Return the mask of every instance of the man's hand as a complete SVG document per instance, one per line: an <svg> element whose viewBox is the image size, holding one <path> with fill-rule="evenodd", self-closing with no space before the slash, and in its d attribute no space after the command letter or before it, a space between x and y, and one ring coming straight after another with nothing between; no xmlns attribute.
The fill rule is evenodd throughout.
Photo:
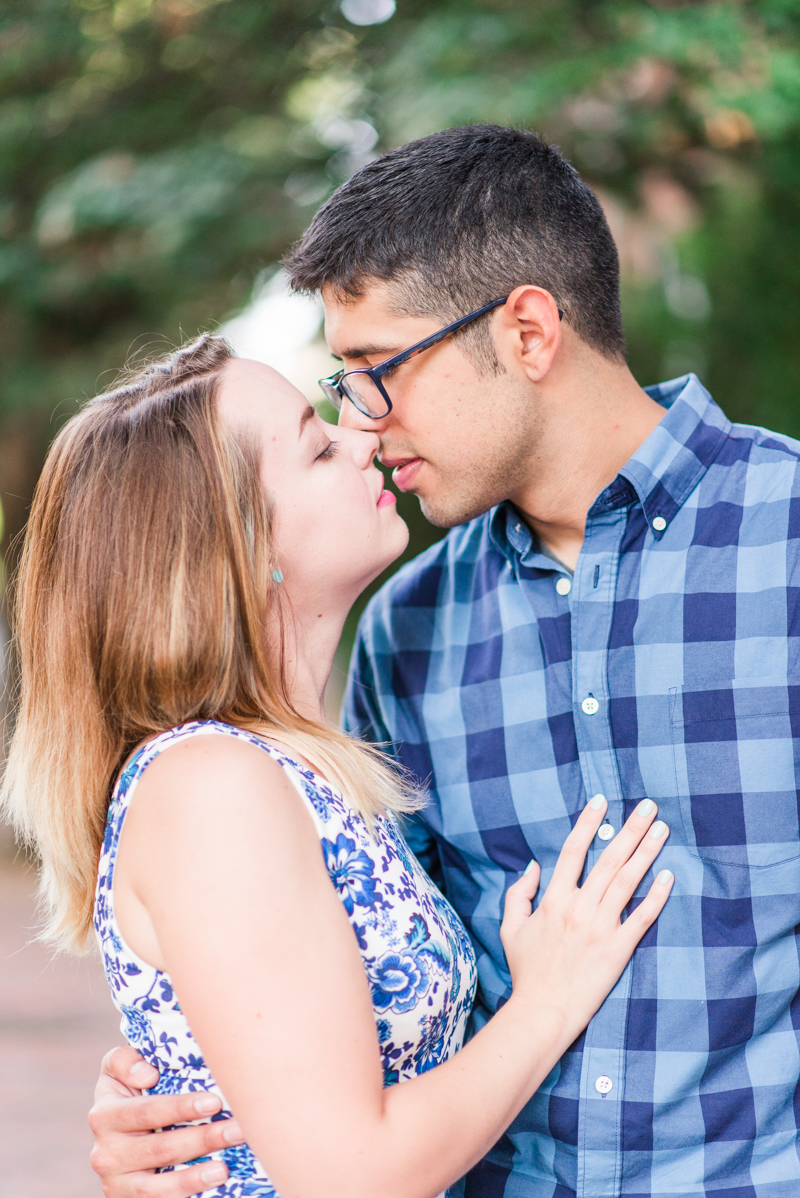
<svg viewBox="0 0 800 1198"><path fill-rule="evenodd" d="M142 1096L142 1091L155 1085L158 1079L158 1071L145 1062L132 1047L118 1047L109 1052L103 1060L89 1121L94 1137L90 1163L100 1178L105 1198L186 1198L223 1183L227 1176L227 1169L221 1161L206 1161L186 1169L160 1174L154 1170L172 1165L178 1165L244 1141L238 1123L229 1119L161 1132L162 1127L210 1117L221 1109L221 1101L213 1094L194 1092L177 1095Z"/></svg>

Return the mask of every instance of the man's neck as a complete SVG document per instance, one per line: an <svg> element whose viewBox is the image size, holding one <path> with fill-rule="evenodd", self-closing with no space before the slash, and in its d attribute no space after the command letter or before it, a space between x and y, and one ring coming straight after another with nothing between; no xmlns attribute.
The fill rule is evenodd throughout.
<svg viewBox="0 0 800 1198"><path fill-rule="evenodd" d="M615 364L593 353L583 369L571 372L559 385L541 396L547 408L543 443L537 448L530 483L509 497L534 533L554 557L574 571L584 539L586 518L592 503L652 432L666 412L640 388L626 366Z"/></svg>

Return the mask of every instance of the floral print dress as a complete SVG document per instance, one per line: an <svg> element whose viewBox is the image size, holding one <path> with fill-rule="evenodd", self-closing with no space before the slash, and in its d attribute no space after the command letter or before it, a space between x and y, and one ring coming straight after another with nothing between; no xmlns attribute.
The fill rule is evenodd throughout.
<svg viewBox="0 0 800 1198"><path fill-rule="evenodd" d="M460 1048L476 988L475 954L462 923L409 850L393 816L379 817L373 838L341 793L310 770L256 735L216 721L200 721L174 728L145 745L131 760L117 781L110 803L98 874L94 923L112 996L122 1015L121 1029L128 1042L159 1070L160 1079L151 1094L204 1090L220 1095L224 1108L214 1119L231 1117L230 1109L204 1061L201 1048L192 1035L169 976L139 958L122 937L114 914L113 883L115 859L126 812L146 765L169 746L190 737L217 734L239 737L259 747L282 766L312 815L328 873L351 922L371 991L386 1086L417 1076L448 1059ZM224 1184L205 1192L215 1198L277 1198L264 1168L245 1144L213 1154L226 1162L230 1176Z"/></svg>

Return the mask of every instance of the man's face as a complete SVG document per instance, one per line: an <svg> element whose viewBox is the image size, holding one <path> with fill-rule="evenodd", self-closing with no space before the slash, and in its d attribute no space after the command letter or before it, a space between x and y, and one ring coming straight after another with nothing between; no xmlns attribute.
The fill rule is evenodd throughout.
<svg viewBox="0 0 800 1198"><path fill-rule="evenodd" d="M339 425L376 432L381 440L380 460L393 470L393 480L400 490L417 494L426 519L443 528L466 522L520 491L528 481L538 442L539 422L532 385L513 360L507 360L501 373L482 374L453 338L448 338L410 360L382 380L394 406L388 415L376 421L362 415L348 399L343 401ZM390 286L376 282L359 299L344 302L323 289L326 337L331 350L347 370L374 366L442 327L437 318L400 315L393 309Z"/></svg>

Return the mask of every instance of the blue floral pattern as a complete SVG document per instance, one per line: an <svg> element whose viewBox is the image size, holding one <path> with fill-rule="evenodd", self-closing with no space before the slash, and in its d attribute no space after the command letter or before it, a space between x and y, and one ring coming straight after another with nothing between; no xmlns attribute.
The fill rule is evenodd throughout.
<svg viewBox="0 0 800 1198"><path fill-rule="evenodd" d="M342 795L319 776L256 735L215 721L199 721L173 729L155 739L137 753L120 776L110 803L98 874L94 921L111 994L122 1016L121 1029L128 1042L159 1070L160 1078L153 1094L201 1090L216 1092L223 1100L223 1110L215 1119L232 1117L230 1110L203 1059L202 1050L193 1037L168 976L137 957L124 940L116 923L112 891L115 859L125 815L137 783L149 763L169 745L192 736L221 733L242 738L266 751L284 768L309 809L318 832L325 866L353 927L372 994L385 1086L395 1084L426 1072L451 1057L461 1046L476 987L475 954L462 923L412 855L393 816L380 817L373 837ZM247 1144L215 1154L226 1161L230 1175L226 1184L205 1192L214 1198L278 1198L266 1173Z"/></svg>

